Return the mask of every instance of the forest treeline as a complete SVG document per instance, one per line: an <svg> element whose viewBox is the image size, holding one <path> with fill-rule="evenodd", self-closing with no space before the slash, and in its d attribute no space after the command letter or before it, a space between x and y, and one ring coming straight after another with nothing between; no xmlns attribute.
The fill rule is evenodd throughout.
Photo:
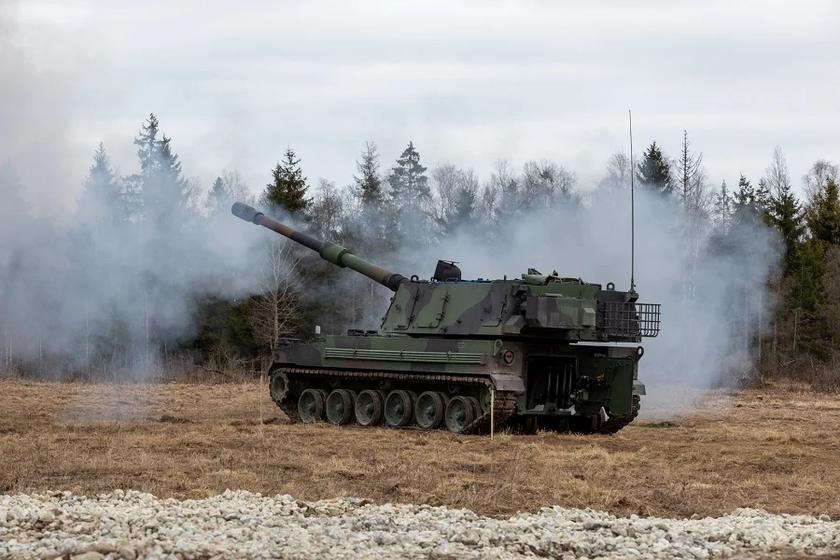
<svg viewBox="0 0 840 560"><path fill-rule="evenodd" d="M212 247L196 250L197 239L212 244L214 225L228 220L231 202L242 199L376 262L401 270L415 252L457 236L478 236L490 244L512 224L539 210L585 208L596 194L627 192L633 177L637 188L675 202L685 223L685 264L688 277L702 254L732 251L746 227L772 230L779 242L779 267L767 282L773 309L749 335L754 369L768 375L799 375L829 386L835 378L840 330L840 168L833 162L817 160L802 179L805 196L798 198L781 148L775 148L763 177L735 176L719 185L710 185L701 154L692 149L687 132L671 154L653 140L633 165L625 153L616 153L607 160L603 177L594 189L580 189L573 171L553 161L528 161L520 169L500 160L488 178L450 164L427 167L411 141L394 162L384 162L373 142L364 145L346 184L307 178L301 157L289 147L266 174L266 184L257 192L235 170L222 172L211 185L201 186L186 178L170 137L164 135L156 115L149 115L136 136L137 171L123 176L112 168L105 146L98 145L81 196L73 230L54 240L57 254L74 255L73 262L38 258L26 243L2 247L0 322L3 330L2 366L7 370L42 372L58 369L86 374L150 368L150 355L221 369L268 355L282 337L309 337L317 324L323 333L339 333L348 328L377 328L389 292L363 278L338 270L279 238L261 244L247 269L228 267ZM0 169L0 188L5 199L25 208L22 188L9 167ZM9 302L39 289L37 318L29 308L14 310ZM58 277L60 289L41 282L44 276ZM685 299L695 297L693 283L685 282ZM214 272L186 274L210 265ZM193 242L188 251L177 239ZM19 210L8 223L21 222ZM242 283L245 270L253 281ZM124 299L133 302L127 314ZM8 320L25 314L27 320Z"/></svg>

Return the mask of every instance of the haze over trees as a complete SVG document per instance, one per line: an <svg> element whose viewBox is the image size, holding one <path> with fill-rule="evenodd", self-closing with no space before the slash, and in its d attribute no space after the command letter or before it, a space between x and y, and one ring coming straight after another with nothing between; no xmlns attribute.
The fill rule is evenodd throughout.
<svg viewBox="0 0 840 560"><path fill-rule="evenodd" d="M165 135L160 120L152 113L142 124L134 140L137 152L136 170L124 175L112 168L105 145L96 146L80 198L76 225L65 235L50 235L42 224L22 224L23 239L52 240L55 258L40 258L25 244L0 246L0 367L39 374L60 370L80 374L130 377L175 361L220 367L266 356L285 337L309 337L317 324L325 334L377 327L388 300L388 291L355 274L348 274L278 236L259 243L252 261L226 250L224 227L242 228L228 216L232 201L244 199L318 236L346 245L362 256L403 271L416 251L466 237L489 247L508 239L516 226L545 211L562 211L564 216L584 216L588 208L629 189L633 173L637 188L673 203L679 214L677 231L663 231L662 236L676 236L681 246L679 296L685 311L703 303L704 266L713 258L738 258L745 235L757 228L774 232L779 242L779 267L760 291L734 277L728 303L732 315L723 319L755 370L783 374L805 363L814 380L824 380L840 355L836 349L840 334L840 168L828 160L817 160L802 181L807 197L799 200L781 148L775 148L763 177L746 177L736 171L719 186L709 185L701 153L694 150L687 131L669 153L653 140L634 163L622 152L611 156L595 189L580 188L574 171L553 160L527 161L519 167L501 159L487 178L447 162L425 162L420 147L409 141L393 161L387 161L373 142L362 145L355 168L347 170L346 184L320 179L311 184L305 173L306 157L288 146L280 155L260 193L253 193L235 170L222 171L211 183L200 188L185 179L173 139ZM0 192L5 200L25 207L13 168L0 165Z"/></svg>

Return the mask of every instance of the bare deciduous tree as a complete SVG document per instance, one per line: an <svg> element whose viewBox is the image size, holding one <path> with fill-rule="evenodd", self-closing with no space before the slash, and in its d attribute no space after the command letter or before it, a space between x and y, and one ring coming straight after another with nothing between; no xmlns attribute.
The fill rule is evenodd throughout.
<svg viewBox="0 0 840 560"><path fill-rule="evenodd" d="M431 173L433 189L433 216L436 222L441 224L446 222L447 213L453 208L456 201L460 170L455 166L451 164L444 164L433 169Z"/></svg>
<svg viewBox="0 0 840 560"><path fill-rule="evenodd" d="M340 235L342 228L342 219L345 213L345 201L342 193L333 182L320 178L318 189L311 204L309 212L312 226L318 234L325 238L336 239Z"/></svg>
<svg viewBox="0 0 840 560"><path fill-rule="evenodd" d="M268 241L264 262L261 294L252 299L251 326L256 340L267 345L273 353L280 339L293 331L300 313L299 302L294 292L296 273L299 260L287 241L281 239Z"/></svg>
<svg viewBox="0 0 840 560"><path fill-rule="evenodd" d="M707 187L705 170L702 164L702 154L692 154L686 130L684 132L680 155L674 166L676 173L676 183L674 191L685 213L685 219L682 234L685 246L683 291L686 303L693 301L696 294L697 269L701 250L707 231L707 217L712 204L712 195Z"/></svg>
<svg viewBox="0 0 840 560"><path fill-rule="evenodd" d="M835 164L824 159L820 159L814 163L807 173L803 178L805 189L809 202L813 202L815 195L822 191L830 179L836 182L840 182L840 165ZM776 159L776 155L774 152L774 163ZM781 155L781 150L777 148ZM782 156L782 161L784 164L784 159ZM786 172L786 164L784 168ZM774 169L772 165L770 169Z"/></svg>
<svg viewBox="0 0 840 560"><path fill-rule="evenodd" d="M552 207L555 203L568 201L574 198L573 191L576 179L574 173L551 161L543 160L539 162L532 161L526 162L523 169L521 198L520 202L523 209L546 208Z"/></svg>
<svg viewBox="0 0 840 560"><path fill-rule="evenodd" d="M766 169L766 173L764 179L770 194L776 196L787 191L791 188L791 180L786 161L781 146L775 146L770 166ZM806 186L810 185L806 175ZM816 169L819 162L817 162L812 170Z"/></svg>
<svg viewBox="0 0 840 560"><path fill-rule="evenodd" d="M606 190L623 189L629 189L631 178L631 163L629 157L623 152L616 152L609 158L606 168L607 174L599 183L599 187Z"/></svg>
<svg viewBox="0 0 840 560"><path fill-rule="evenodd" d="M432 172L433 185L432 200L432 215L441 235L447 235L462 227L469 227L480 217L481 208L478 208L479 198L479 180L474 171L461 169L449 164L436 167Z"/></svg>
<svg viewBox="0 0 840 560"><path fill-rule="evenodd" d="M694 154L690 151L690 144L688 140L687 131L684 131L683 141L679 157L675 166L677 177L677 195L686 211L692 215L705 215L709 210L712 200L706 184L706 174L702 162L703 158L702 153Z"/></svg>

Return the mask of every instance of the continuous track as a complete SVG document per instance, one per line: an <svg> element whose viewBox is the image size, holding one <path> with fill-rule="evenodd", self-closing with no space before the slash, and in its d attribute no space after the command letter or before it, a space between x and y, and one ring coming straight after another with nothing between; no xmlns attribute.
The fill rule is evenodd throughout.
<svg viewBox="0 0 840 560"><path fill-rule="evenodd" d="M353 371L332 369L279 367L272 370L272 375L285 374L291 383L302 382L307 377L312 379L323 378L359 381L369 381L375 383L390 381L401 387L411 386L412 384L437 385L443 390L451 384L466 385L485 387L489 390L493 389L491 382L483 377L457 376L438 374L415 374L403 372L373 371ZM502 429L509 418L515 413L517 396L513 391L495 391L493 401L493 413L489 409L481 411L480 415L461 432L465 434L481 434L490 432L491 417L496 431ZM274 401L293 423L299 421L296 399L286 397L282 400L274 399Z"/></svg>
<svg viewBox="0 0 840 560"><path fill-rule="evenodd" d="M272 370L272 376L282 374L292 383L299 383L306 388L306 378L321 381L329 380L367 381L372 383L391 382L402 388L410 388L412 384L439 385L442 391L452 384L463 385L473 385L472 389L479 389L478 385L492 391L491 381L481 377L459 376L440 374L423 374L381 371L353 371L332 369L285 367L277 367ZM505 428L516 412L517 394L511 391L495 391L493 401L493 413L488 407L470 424L460 433L469 434L485 434L490 432L490 424L492 419L494 432ZM640 404L640 397L634 394L630 414L622 416L611 416L602 424L587 430L581 430L588 433L613 434L619 431L634 420L638 415ZM273 400L292 422L300 422L296 398L287 398L277 399L272 396Z"/></svg>

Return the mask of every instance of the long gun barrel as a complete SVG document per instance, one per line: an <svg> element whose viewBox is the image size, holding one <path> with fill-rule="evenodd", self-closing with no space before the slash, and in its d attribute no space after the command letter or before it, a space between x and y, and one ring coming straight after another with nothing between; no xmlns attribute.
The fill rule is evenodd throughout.
<svg viewBox="0 0 840 560"><path fill-rule="evenodd" d="M267 216L248 205L236 201L230 210L235 216L241 219L264 227L280 234L319 253L324 260L341 267L346 267L356 271L387 287L392 291L396 291L401 283L408 280L403 276L368 262L358 257L345 248L337 244L320 240L292 228Z"/></svg>

